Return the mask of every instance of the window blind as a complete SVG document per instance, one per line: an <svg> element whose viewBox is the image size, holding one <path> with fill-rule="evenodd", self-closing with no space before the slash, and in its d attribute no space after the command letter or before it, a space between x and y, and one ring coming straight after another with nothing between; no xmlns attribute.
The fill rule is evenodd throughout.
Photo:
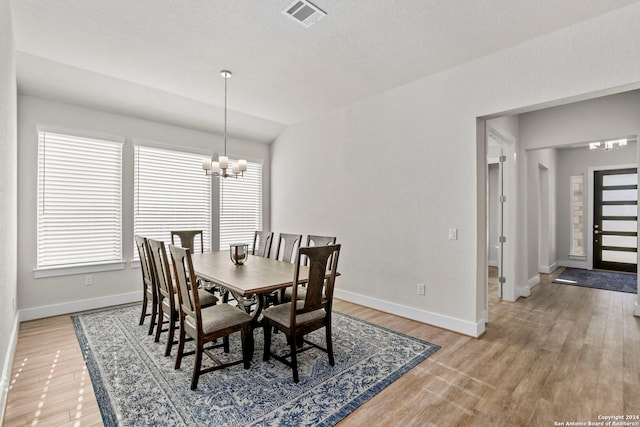
<svg viewBox="0 0 640 427"><path fill-rule="evenodd" d="M251 247L253 243L254 231L262 229L262 164L257 162L247 162L247 169L242 177L234 178L219 179L220 191L220 250L228 250L230 243L248 243ZM234 164L237 160L230 160Z"/></svg>
<svg viewBox="0 0 640 427"><path fill-rule="evenodd" d="M202 168L202 155L176 150L140 145L134 145L134 234L171 243L170 231L175 230L203 230L204 251L209 250L211 243L211 178L206 176ZM139 259L137 251L134 251L134 259ZM199 241L196 237L195 247L199 248Z"/></svg>
<svg viewBox="0 0 640 427"><path fill-rule="evenodd" d="M38 203L37 226L37 268L62 267L121 261L122 257L122 142L48 132L39 132L38 145Z"/></svg>

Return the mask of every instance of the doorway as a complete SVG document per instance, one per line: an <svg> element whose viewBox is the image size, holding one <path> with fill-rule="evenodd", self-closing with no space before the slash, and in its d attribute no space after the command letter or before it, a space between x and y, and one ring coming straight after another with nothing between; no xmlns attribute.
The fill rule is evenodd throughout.
<svg viewBox="0 0 640 427"><path fill-rule="evenodd" d="M637 168L625 168L627 169L594 170L593 205L593 268L618 271L631 272L637 272L637 231L638 181Z"/></svg>

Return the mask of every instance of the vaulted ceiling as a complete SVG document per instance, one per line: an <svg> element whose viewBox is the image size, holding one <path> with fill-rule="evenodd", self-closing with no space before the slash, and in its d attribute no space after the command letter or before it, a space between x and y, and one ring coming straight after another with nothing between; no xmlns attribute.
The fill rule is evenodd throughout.
<svg viewBox="0 0 640 427"><path fill-rule="evenodd" d="M269 143L287 126L336 108L597 16L636 1L624 0L314 0L328 15L308 29L281 13L292 0L11 0L17 59L19 93L59 99L71 103L218 133L223 123L224 83L218 72L224 68L234 72L229 84L229 134Z"/></svg>

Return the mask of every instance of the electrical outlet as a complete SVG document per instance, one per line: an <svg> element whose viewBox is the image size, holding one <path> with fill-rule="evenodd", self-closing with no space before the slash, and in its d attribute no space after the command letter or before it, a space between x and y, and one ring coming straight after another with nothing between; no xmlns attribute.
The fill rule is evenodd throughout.
<svg viewBox="0 0 640 427"><path fill-rule="evenodd" d="M85 275L84 282L85 286L89 286L93 285L93 276L91 275Z"/></svg>
<svg viewBox="0 0 640 427"><path fill-rule="evenodd" d="M449 228L449 240L457 240L457 229L455 228Z"/></svg>
<svg viewBox="0 0 640 427"><path fill-rule="evenodd" d="M417 284L417 294L420 295L425 295L425 284Z"/></svg>

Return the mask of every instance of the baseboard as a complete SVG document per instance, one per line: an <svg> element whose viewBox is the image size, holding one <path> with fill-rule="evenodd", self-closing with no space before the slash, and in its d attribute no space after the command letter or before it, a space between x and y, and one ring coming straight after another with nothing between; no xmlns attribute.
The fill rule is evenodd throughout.
<svg viewBox="0 0 640 427"><path fill-rule="evenodd" d="M516 300L521 297L528 298L531 294L531 289L537 285L540 281L540 277L538 273L536 275L528 279L526 285L522 286L516 287L515 292L516 290Z"/></svg>
<svg viewBox="0 0 640 427"><path fill-rule="evenodd" d="M0 380L0 420L3 420L6 408L7 396L10 384L12 369L17 343L19 328L19 316L17 312L14 317L14 322L9 342L2 369L2 376Z"/></svg>
<svg viewBox="0 0 640 427"><path fill-rule="evenodd" d="M558 260L558 265L562 267L566 267L580 269L588 269L588 265L586 261L572 260L560 260L559 262Z"/></svg>
<svg viewBox="0 0 640 427"><path fill-rule="evenodd" d="M64 303L37 307L19 310L19 321L25 321L72 313L100 308L116 305L142 301L142 296L141 292L133 292L131 293L121 294L69 302Z"/></svg>
<svg viewBox="0 0 640 427"><path fill-rule="evenodd" d="M362 295L347 291L335 289L334 292L335 297L343 300L375 309L438 327L476 338L483 334L485 330L485 320L483 319L477 322L472 322L406 306Z"/></svg>
<svg viewBox="0 0 640 427"><path fill-rule="evenodd" d="M539 268L539 272L545 274L550 274L554 272L560 266L558 262L557 261L552 264L547 266L540 266Z"/></svg>

